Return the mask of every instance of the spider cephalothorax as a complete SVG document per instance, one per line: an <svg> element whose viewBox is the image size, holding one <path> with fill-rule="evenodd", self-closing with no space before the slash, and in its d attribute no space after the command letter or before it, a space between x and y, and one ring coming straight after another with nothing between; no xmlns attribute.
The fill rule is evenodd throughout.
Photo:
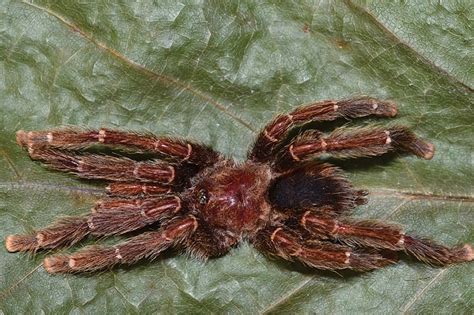
<svg viewBox="0 0 474 315"><path fill-rule="evenodd" d="M17 133L17 142L28 150L31 158L40 160L52 168L73 173L83 178L106 180L108 197L99 201L89 215L63 218L53 225L29 235L9 235L5 241L8 251L33 251L71 245L89 235L102 236L122 234L152 226L157 230L146 231L114 246L90 246L72 254L47 257L43 264L48 272L82 272L103 269L120 263L131 264L143 258L154 258L169 247L179 247L203 259L222 255L245 238L264 253L317 268L330 270L349 269L367 271L396 262L396 251L404 251L427 263L441 265L471 261L474 255L471 244L449 248L424 239L408 235L398 226L375 221L352 220L347 217L351 209L366 201L367 191L354 189L338 168L316 160L320 155L327 154L339 158L351 158L381 155L394 150L401 150L430 160L434 153L434 146L418 138L406 127L370 127L350 129L340 128L327 135L315 130L308 130L292 139L287 135L293 127L313 121L330 121L340 117L351 118L368 116L393 117L397 112L394 103L369 98L319 102L298 108L289 114L278 116L259 134L246 162L239 164L202 145L184 140L105 129L95 130L65 129ZM84 149L96 143L159 155L160 159L138 161L123 157L93 154Z"/></svg>

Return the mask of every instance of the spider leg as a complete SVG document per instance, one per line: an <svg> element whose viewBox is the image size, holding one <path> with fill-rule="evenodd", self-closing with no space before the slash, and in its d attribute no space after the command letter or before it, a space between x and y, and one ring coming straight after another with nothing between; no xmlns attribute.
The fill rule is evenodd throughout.
<svg viewBox="0 0 474 315"><path fill-rule="evenodd" d="M296 162L313 158L325 153L332 155L339 158L351 158L373 156L377 156L391 151L398 150L407 151L419 157L426 159L432 159L434 152L434 146L427 142L416 137L412 131L405 127L401 126L393 127L369 127L348 129L342 128L336 130L327 136L324 136L319 132L312 130L305 132L291 142L289 146L284 148L277 159L277 164L281 166L290 165Z"/></svg>
<svg viewBox="0 0 474 315"><path fill-rule="evenodd" d="M197 229L197 220L192 216L183 216L169 222L158 231L154 232L148 232L131 238L127 241L113 246L90 246L76 252L71 255L62 255L47 257L44 261L44 268L50 273L87 272L99 270L111 267L117 264L132 264L144 258L154 259L162 252L171 247L180 243L192 234Z"/></svg>
<svg viewBox="0 0 474 315"><path fill-rule="evenodd" d="M374 221L354 221L342 220L332 217L323 216L307 211L301 218L301 225L310 232L320 236L338 240L348 245L352 245L397 251L403 250L424 262L436 265L445 265L473 260L474 256L472 246L468 244L451 248L443 246L429 240L408 235L399 227L392 225Z"/></svg>
<svg viewBox="0 0 474 315"><path fill-rule="evenodd" d="M160 161L147 161L139 162L123 157L116 157L93 154L85 154L79 155L69 151L64 151L52 149L35 149L30 151L31 158L41 161L53 169L65 172L69 172L73 173L79 177L89 179L100 179L112 181L128 181L133 180L143 182L149 182L165 184L172 184L177 181L185 179L194 174L197 171L189 165L178 165Z"/></svg>
<svg viewBox="0 0 474 315"><path fill-rule="evenodd" d="M331 270L350 269L358 271L367 271L379 268L396 262L377 253L354 251L351 247L323 242L312 242L311 244L303 240L301 236L283 225L267 227L259 231L254 241L254 245L260 250L265 253L273 256L277 256L289 261L297 261L314 268Z"/></svg>
<svg viewBox="0 0 474 315"><path fill-rule="evenodd" d="M50 226L30 234L16 234L7 236L5 243L7 251L12 252L28 252L26 251L34 252L40 249L46 249L55 248L68 245L72 245L78 242L90 233L87 222L87 217L67 217L59 220Z"/></svg>
<svg viewBox="0 0 474 315"><path fill-rule="evenodd" d="M270 161L277 148L287 136L290 129L298 125L304 124L313 121L331 121L340 117L349 118L365 117L371 115L382 117L394 117L397 113L396 105L392 102L379 100L372 98L365 97L363 98L335 101L331 100L318 102L298 108L289 114L278 116L267 125L259 135L249 155L250 159L257 162L266 162Z"/></svg>
<svg viewBox="0 0 474 315"><path fill-rule="evenodd" d="M39 148L48 147L62 149L82 149L95 144L100 144L114 147L131 148L141 151L161 154L180 162L188 161L188 162L202 166L206 166L214 163L219 159L219 155L210 148L199 144L177 139L166 137L159 137L149 134L141 134L130 132L125 132L107 129L91 130L86 130L66 128L51 130L26 132L22 130L17 132L17 143L30 151Z"/></svg>
<svg viewBox="0 0 474 315"><path fill-rule="evenodd" d="M142 228L148 225L171 217L181 210L181 200L176 196L169 195L161 198L139 199L120 199L112 198L99 201L91 214L85 216L65 218L50 226L38 231L34 234L20 235L11 235L6 238L6 247L9 252L24 251L35 251L41 249L51 249L75 244L89 234L96 236L105 236L122 234Z"/></svg>
<svg viewBox="0 0 474 315"><path fill-rule="evenodd" d="M94 212L89 216L88 223L91 234L95 236L107 236L117 234L122 234L139 229L156 222L165 220L174 216L182 209L181 199L177 196L169 195L158 198L134 199L125 199L111 198L100 201L93 210Z"/></svg>
<svg viewBox="0 0 474 315"><path fill-rule="evenodd" d="M171 193L172 190L170 186L159 184L154 183L138 182L114 182L109 184L106 188L106 190L109 196L133 197L140 196L154 196Z"/></svg>

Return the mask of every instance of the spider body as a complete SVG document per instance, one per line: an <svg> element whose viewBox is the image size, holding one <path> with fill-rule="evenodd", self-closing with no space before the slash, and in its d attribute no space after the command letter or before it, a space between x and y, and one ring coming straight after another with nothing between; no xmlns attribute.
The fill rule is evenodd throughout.
<svg viewBox="0 0 474 315"><path fill-rule="evenodd" d="M407 234L397 225L371 220L354 220L349 217L351 209L366 202L367 191L355 189L339 168L317 160L323 154L339 158L351 158L377 156L395 150L408 152L425 159L431 159L434 153L433 145L417 137L407 128L402 126L337 129L328 135L316 130L305 131L291 139L288 132L294 127L305 123L366 116L393 117L398 112L394 103L367 98L319 102L298 108L289 114L278 116L266 126L258 136L245 162L237 163L206 146L185 140L104 129L97 130L63 129L17 133L17 142L27 149L31 158L41 161L53 169L69 172L83 178L106 180L108 197L98 201L90 214L76 217L68 217L32 234L7 236L6 247L10 252L52 249L77 243L88 235L99 237L129 233L149 227L153 228L114 246L90 246L72 254L46 257L44 268L50 273L95 271L119 264L132 264L143 258L154 258L168 248L177 247L203 259L223 255L244 239L266 254L321 269L367 271L396 263L396 252L403 251L426 263L442 265L471 261L474 257L471 245L467 244L450 248L426 239ZM86 148L97 144L156 154L158 159L142 161L107 155L90 154Z"/></svg>
<svg viewBox="0 0 474 315"><path fill-rule="evenodd" d="M267 220L269 211L269 207L266 196L266 190L271 179L271 173L268 167L252 163L248 163L239 166L229 160L225 160L214 168L206 169L202 174L198 174L192 181L190 189L183 194L191 197L184 200L189 200L189 208L194 210L197 215L205 220L211 227L211 229L225 229L239 237L257 229L261 223Z"/></svg>

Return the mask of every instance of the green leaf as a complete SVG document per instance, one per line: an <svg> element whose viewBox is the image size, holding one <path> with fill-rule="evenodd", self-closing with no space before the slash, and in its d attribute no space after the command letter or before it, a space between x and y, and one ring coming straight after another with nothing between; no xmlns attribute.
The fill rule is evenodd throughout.
<svg viewBox="0 0 474 315"><path fill-rule="evenodd" d="M137 1L44 1L24 2L3 0L0 10L0 238L44 226L59 216L85 213L100 196L102 186L44 169L14 143L17 129L35 130L73 124L93 128L103 126L181 136L204 142L227 155L242 161L258 130L276 114L315 100L344 98L363 95L394 99L399 105L399 117L394 121L412 126L416 133L433 141L438 151L432 162L405 156L395 158L345 162L341 164L358 187L368 188L372 194L369 204L356 210L355 216L399 222L418 235L430 236L445 244L474 243L473 173L474 70L472 23L473 10L472 1L343 1L160 1L156 3ZM92 275L48 275L40 265L47 252L32 256L8 253L0 247L0 314L34 313L327 313L470 313L474 307L473 263L438 269L405 259L395 266L362 275L348 277L308 270L269 260L245 243L224 257L204 263L172 253L152 262Z"/></svg>

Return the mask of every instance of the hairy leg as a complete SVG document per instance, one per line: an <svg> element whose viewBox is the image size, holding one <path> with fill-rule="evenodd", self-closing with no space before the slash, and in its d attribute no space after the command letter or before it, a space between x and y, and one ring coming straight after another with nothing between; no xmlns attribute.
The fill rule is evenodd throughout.
<svg viewBox="0 0 474 315"><path fill-rule="evenodd" d="M288 114L278 116L267 125L259 135L249 156L251 160L259 162L267 162L271 160L275 150L287 136L290 129L296 126L312 121L331 121L340 117L347 118L365 117L371 115L382 117L394 117L397 113L396 105L392 102L379 100L366 97L362 98L336 101L332 100L318 102L305 106L300 107Z"/></svg>
<svg viewBox="0 0 474 315"><path fill-rule="evenodd" d="M114 157L102 155L90 154L85 154L79 155L72 152L50 149L37 149L30 151L30 155L33 159L41 161L51 168L57 170L65 172L70 172L82 178L91 179L100 179L114 181L128 181L133 180L143 182L153 182L157 183L170 184L184 180L194 174L196 170L189 166L185 165L176 165L160 161L147 161L139 162L123 157Z"/></svg>
<svg viewBox="0 0 474 315"><path fill-rule="evenodd" d="M397 251L403 250L424 262L437 265L445 265L473 260L474 256L472 246L467 244L451 248L441 245L429 240L408 235L399 227L381 222L371 221L340 220L336 218L331 218L323 216L307 211L301 218L301 225L310 232L322 237L328 237L332 239L337 240L349 245L363 246L380 249L387 249Z"/></svg>
<svg viewBox="0 0 474 315"><path fill-rule="evenodd" d="M163 226L159 231L143 233L125 242L112 246L90 246L76 252L71 255L62 255L47 257L44 261L44 267L50 273L88 272L105 269L113 266L117 264L132 264L144 258L154 259L163 251L181 242L185 239L191 236L197 227L197 220L192 216L186 216L177 218Z"/></svg>
<svg viewBox="0 0 474 315"><path fill-rule="evenodd" d="M283 226L271 226L264 229L258 233L253 242L256 247L262 252L273 256L277 256L290 261L297 261L314 268L331 270L350 269L357 271L367 271L383 267L389 264L395 263L395 261L389 258L383 256L378 253L355 251L351 247L324 242L311 242L303 241L302 237L297 232Z"/></svg>
<svg viewBox="0 0 474 315"><path fill-rule="evenodd" d="M95 144L99 144L124 148L130 148L141 151L153 153L158 153L180 162L186 161L197 165L206 166L215 163L219 158L219 154L208 147L183 140L166 137L159 137L149 134L142 134L130 132L125 132L107 129L89 130L65 128L66 129L60 129L26 132L21 130L17 132L17 143L31 151L47 147L72 150L81 149Z"/></svg>
<svg viewBox="0 0 474 315"><path fill-rule="evenodd" d="M9 252L24 251L35 251L41 249L51 249L59 247L73 245L89 234L97 236L106 236L126 233L146 226L155 222L164 220L171 217L181 210L181 200L176 196L167 196L162 198L142 199L106 199L98 202L92 213L89 215L78 217L70 217L62 219L50 226L40 230L33 234L19 235L11 235L6 238L6 247Z"/></svg>
<svg viewBox="0 0 474 315"><path fill-rule="evenodd" d="M135 182L114 182L109 184L106 188L108 195L114 197L116 196L125 197L155 196L164 194L168 194L172 192L172 188L166 185L153 183Z"/></svg>
<svg viewBox="0 0 474 315"><path fill-rule="evenodd" d="M369 127L349 129L341 128L326 136L319 132L315 131L307 131L292 141L288 147L283 148L278 158L277 163L280 167L287 165L291 165L297 162L314 158L322 154L326 153L339 158L350 158L376 156L384 154L391 151L398 150L406 151L425 159L432 159L434 152L434 146L427 142L416 137L414 133L407 128L400 126L394 127Z"/></svg>

